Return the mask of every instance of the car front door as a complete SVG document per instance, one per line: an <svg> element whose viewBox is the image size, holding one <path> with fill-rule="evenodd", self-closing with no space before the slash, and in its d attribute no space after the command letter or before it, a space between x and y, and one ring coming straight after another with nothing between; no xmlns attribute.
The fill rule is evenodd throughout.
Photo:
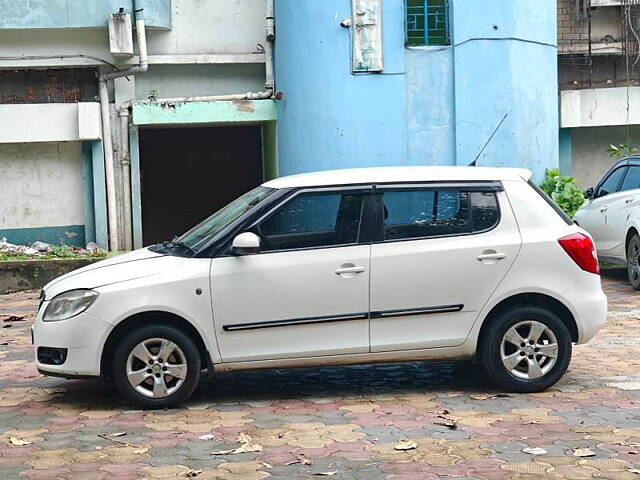
<svg viewBox="0 0 640 480"><path fill-rule="evenodd" d="M460 344L464 341L483 306L508 272L520 249L521 239L510 205L499 183L484 186L396 187L380 188L384 215L384 241L372 245L371 272L371 351L375 352L453 346Z"/></svg>
<svg viewBox="0 0 640 480"><path fill-rule="evenodd" d="M630 165L627 169L618 192L612 194L604 197L607 201L607 209L605 217L605 224L603 230L602 253L606 255L619 256L624 256L626 229L631 211L638 203L638 199L640 196L640 166Z"/></svg>
<svg viewBox="0 0 640 480"><path fill-rule="evenodd" d="M597 250L599 254L605 254L609 243L606 238L610 237L607 229L609 212L609 203L616 198L612 196L617 193L627 168L626 166L621 166L610 172L607 175L594 190L592 199L580 209L580 216L576 219L580 226L586 230L593 238Z"/></svg>
<svg viewBox="0 0 640 480"><path fill-rule="evenodd" d="M371 189L363 187L349 190L310 190L297 192L247 229L261 237L260 253L240 256L227 255L213 259L211 270L211 283L215 329L222 362L236 362L359 353L369 352L369 278L370 244L359 244L361 216Z"/></svg>

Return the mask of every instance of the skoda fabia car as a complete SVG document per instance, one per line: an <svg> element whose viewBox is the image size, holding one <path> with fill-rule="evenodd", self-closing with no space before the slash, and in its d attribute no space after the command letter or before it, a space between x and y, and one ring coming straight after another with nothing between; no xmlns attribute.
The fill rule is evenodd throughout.
<svg viewBox="0 0 640 480"><path fill-rule="evenodd" d="M606 298L601 289L598 263L591 238L570 220L530 182L528 170L469 167L391 167L320 172L274 179L243 195L177 239L125 254L77 270L46 284L33 333L38 367L42 374L66 377L101 377L112 381L125 398L148 408L165 407L188 399L203 376L231 370L450 359L476 359L503 390L534 393L552 385L566 372L574 343L588 342L606 320Z"/></svg>

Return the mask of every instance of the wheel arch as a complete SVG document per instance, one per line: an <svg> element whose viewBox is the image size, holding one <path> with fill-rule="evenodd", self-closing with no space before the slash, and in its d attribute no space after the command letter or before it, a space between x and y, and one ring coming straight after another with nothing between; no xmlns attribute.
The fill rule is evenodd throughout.
<svg viewBox="0 0 640 480"><path fill-rule="evenodd" d="M485 317L478 335L478 342L476 346L476 355L479 359L479 354L482 350L482 345L486 337L486 331L494 319L501 313L507 309L522 306L534 306L547 308L556 314L563 322L567 326L572 342L577 343L579 338L579 333L576 321L574 316L566 305L559 300L551 296L541 293L530 292L516 294L504 299L494 306Z"/></svg>
<svg viewBox="0 0 640 480"><path fill-rule="evenodd" d="M126 318L117 324L110 332L104 344L101 356L100 365L100 373L103 378L111 378L111 360L119 342L129 333L139 327L152 324L157 325L164 325L180 329L184 333L188 335L195 343L201 356L202 365L205 365L210 375L213 373L213 366L210 354L200 333L192 323L180 316L174 313L156 310L136 313Z"/></svg>
<svg viewBox="0 0 640 480"><path fill-rule="evenodd" d="M631 226L628 230L626 234L625 241L624 246L625 244L624 254L624 258L626 259L627 258L627 254L629 243L631 239L633 236L638 234L638 231L635 226Z"/></svg>

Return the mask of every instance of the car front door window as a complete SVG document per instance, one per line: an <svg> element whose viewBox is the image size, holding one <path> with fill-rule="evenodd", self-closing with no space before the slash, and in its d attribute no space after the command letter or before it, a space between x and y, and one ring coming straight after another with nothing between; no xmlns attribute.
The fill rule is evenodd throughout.
<svg viewBox="0 0 640 480"><path fill-rule="evenodd" d="M262 252L342 245L348 245L357 243L364 196L359 193L321 192L311 192L297 195L260 224L256 231L262 240Z"/></svg>
<svg viewBox="0 0 640 480"><path fill-rule="evenodd" d="M622 191L626 191L640 188L640 166L630 166L625 177L620 190Z"/></svg>
<svg viewBox="0 0 640 480"><path fill-rule="evenodd" d="M619 191L620 182L625 172L626 167L622 167L613 171L604 181L598 188L596 194L596 198L602 197L615 192Z"/></svg>

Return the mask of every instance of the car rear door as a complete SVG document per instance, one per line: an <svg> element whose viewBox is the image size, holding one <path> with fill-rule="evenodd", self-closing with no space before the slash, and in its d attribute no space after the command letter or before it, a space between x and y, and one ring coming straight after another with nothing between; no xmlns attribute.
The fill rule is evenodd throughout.
<svg viewBox="0 0 640 480"><path fill-rule="evenodd" d="M235 362L360 353L369 352L369 281L370 245L360 243L360 227L363 208L371 190L370 186L345 189L303 190L289 198L248 229L261 237L261 252L251 255L218 257L212 261L211 280L215 329L222 362Z"/></svg>
<svg viewBox="0 0 640 480"><path fill-rule="evenodd" d="M493 182L482 184L400 185L378 187L378 198L382 205L383 240L372 245L371 264L371 351L375 352L453 346L460 344L465 340L480 310L500 283L513 263L521 247L521 240L511 207L500 184Z"/></svg>

